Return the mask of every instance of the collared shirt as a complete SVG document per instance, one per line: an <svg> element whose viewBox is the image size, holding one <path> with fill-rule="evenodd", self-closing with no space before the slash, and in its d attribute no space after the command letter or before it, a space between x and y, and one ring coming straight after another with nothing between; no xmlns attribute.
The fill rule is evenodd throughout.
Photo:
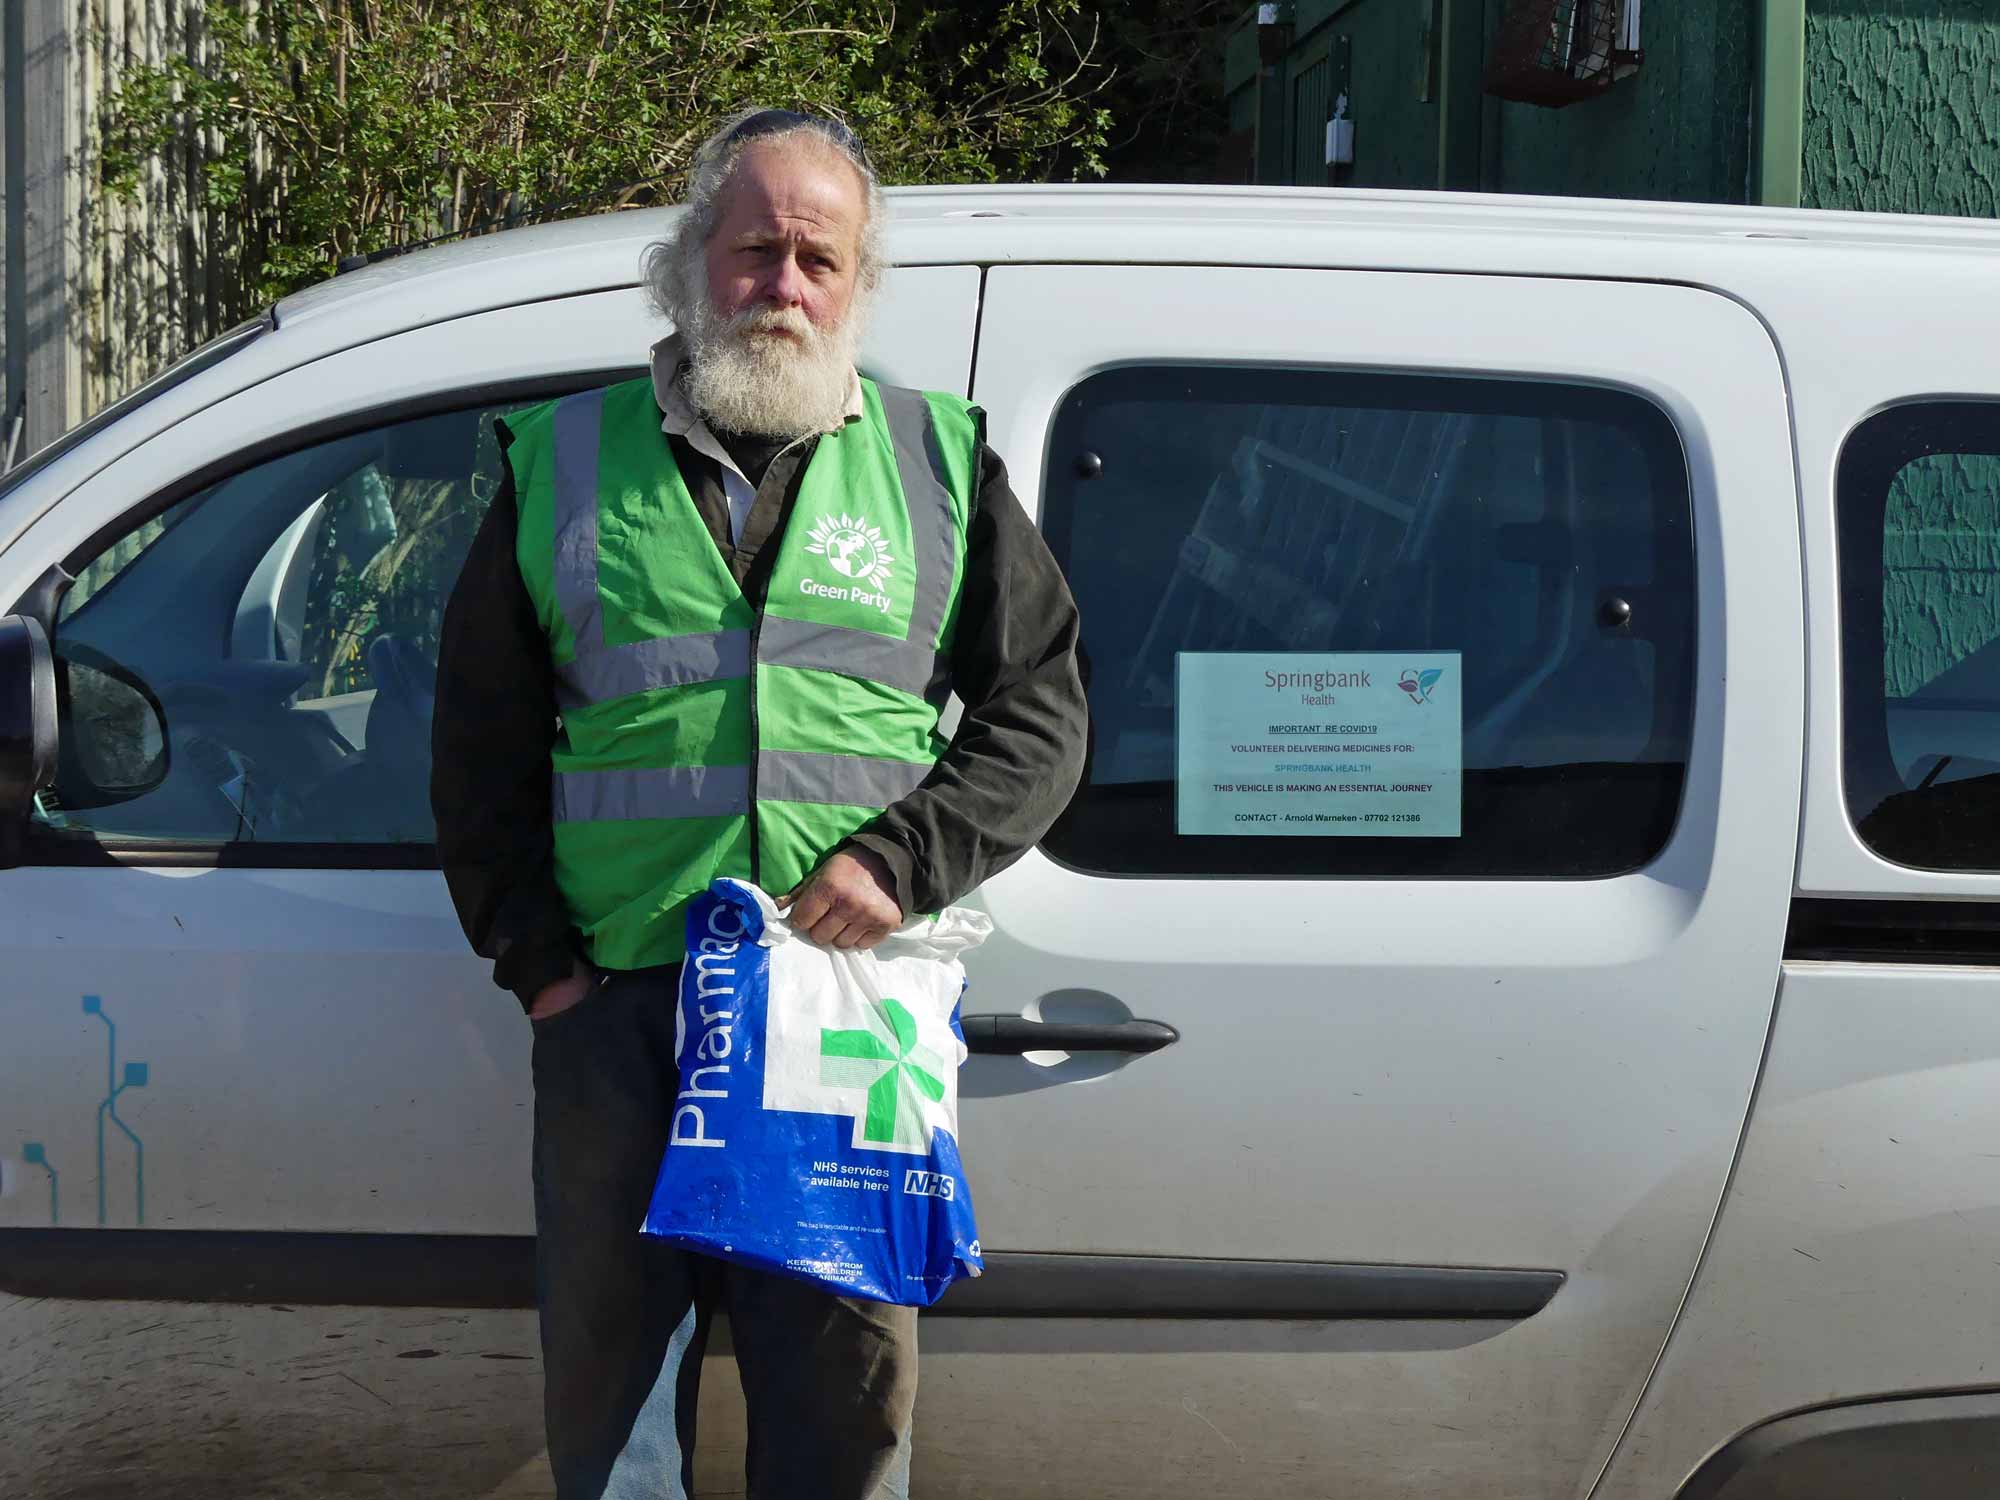
<svg viewBox="0 0 2000 1500"><path fill-rule="evenodd" d="M685 394L681 378L687 366L683 336L676 332L657 342L649 353L654 395L662 413L661 430L671 438L681 439L686 445L720 467L732 542L740 542L767 461L810 439L802 438L776 445L775 451L766 451L756 479L748 477L731 447L742 448L741 440L725 443L709 426ZM843 423L862 419L863 399L858 372L851 375L846 403L842 415Z"/></svg>
<svg viewBox="0 0 2000 1500"><path fill-rule="evenodd" d="M904 913L935 911L959 899L1036 844L1067 803L1082 771L1088 711L1079 672L1077 613L1071 593L1041 537L1013 495L1001 459L983 444L951 657L954 690L965 707L948 749L921 785L866 825L849 842L879 855L889 868ZM549 771L557 727L554 673L547 644L515 559L518 507L509 470L473 543L442 623L434 720L432 794L441 863L462 924L476 951L494 961L494 980L528 1005L542 987L568 976L583 947L555 881ZM818 436L753 455L754 440L724 439L697 422L676 421L662 398L663 435L705 525L746 598L759 607L779 549L768 545L786 526ZM745 516L735 519L729 475L751 492Z"/></svg>

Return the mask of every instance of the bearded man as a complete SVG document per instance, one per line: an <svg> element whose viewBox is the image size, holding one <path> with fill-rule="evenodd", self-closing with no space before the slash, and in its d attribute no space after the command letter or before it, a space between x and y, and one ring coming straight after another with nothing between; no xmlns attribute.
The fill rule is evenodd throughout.
<svg viewBox="0 0 2000 1500"><path fill-rule="evenodd" d="M810 1500L905 1493L916 1376L915 1310L835 1296L810 1284L708 1260L639 1235L676 1097L674 1015L686 904L719 875L752 880L781 896L795 928L817 943L871 947L907 917L953 903L1037 841L1071 794L1081 768L1085 719L1073 598L983 439L982 414L956 396L883 387L857 376L855 351L883 272L883 204L864 151L843 125L765 109L732 120L698 153L684 215L647 257L646 286L677 332L652 348L651 376L521 412L500 429L506 472L448 606L440 651L432 787L442 864L467 936L533 1024L534 1176L548 1447L560 1497L685 1496L691 1483L695 1391L711 1314L727 1313L749 1413L748 1494ZM938 733L939 711L955 692L964 712L948 744Z"/></svg>

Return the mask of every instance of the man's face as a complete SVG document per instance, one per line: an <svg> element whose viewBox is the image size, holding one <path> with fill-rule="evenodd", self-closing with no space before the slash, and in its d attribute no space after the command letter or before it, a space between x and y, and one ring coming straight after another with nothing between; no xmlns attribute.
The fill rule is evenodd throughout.
<svg viewBox="0 0 2000 1500"><path fill-rule="evenodd" d="M685 392L713 426L734 432L796 438L839 426L846 409L867 299L858 281L867 202L859 175L830 147L796 138L753 143L737 160L719 199L716 227L683 272L687 303L676 316L688 352Z"/></svg>
<svg viewBox="0 0 2000 1500"><path fill-rule="evenodd" d="M830 150L794 140L748 146L740 157L724 190L719 221L708 242L705 257L711 308L724 321L746 312L792 311L825 334L843 325L854 299L866 206L859 178ZM798 343L787 316L762 322L752 336Z"/></svg>

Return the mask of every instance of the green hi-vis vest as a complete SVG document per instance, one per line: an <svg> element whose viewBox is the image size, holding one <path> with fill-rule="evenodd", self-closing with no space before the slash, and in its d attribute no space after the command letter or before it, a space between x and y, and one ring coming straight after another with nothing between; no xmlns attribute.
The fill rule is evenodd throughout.
<svg viewBox="0 0 2000 1500"><path fill-rule="evenodd" d="M683 956L685 905L719 876L749 879L778 894L796 886L835 845L923 781L943 748L936 726L945 699L979 448L978 412L960 398L862 383L864 416L818 438L781 537L761 610L745 599L698 512L664 435L650 380L641 379L552 402L510 419L509 455L519 507L517 562L552 650L562 722L552 755L555 877L596 964L616 970L669 962Z"/></svg>

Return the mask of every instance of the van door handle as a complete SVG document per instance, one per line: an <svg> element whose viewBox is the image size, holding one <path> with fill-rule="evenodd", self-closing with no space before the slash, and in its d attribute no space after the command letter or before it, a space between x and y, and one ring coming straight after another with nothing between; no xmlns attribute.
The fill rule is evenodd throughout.
<svg viewBox="0 0 2000 1500"><path fill-rule="evenodd" d="M1103 1051L1152 1053L1180 1040L1179 1030L1163 1022L1139 1019L1103 1024L1044 1022L1006 1013L981 1013L960 1018L969 1053L1010 1056L1040 1050L1074 1052Z"/></svg>

